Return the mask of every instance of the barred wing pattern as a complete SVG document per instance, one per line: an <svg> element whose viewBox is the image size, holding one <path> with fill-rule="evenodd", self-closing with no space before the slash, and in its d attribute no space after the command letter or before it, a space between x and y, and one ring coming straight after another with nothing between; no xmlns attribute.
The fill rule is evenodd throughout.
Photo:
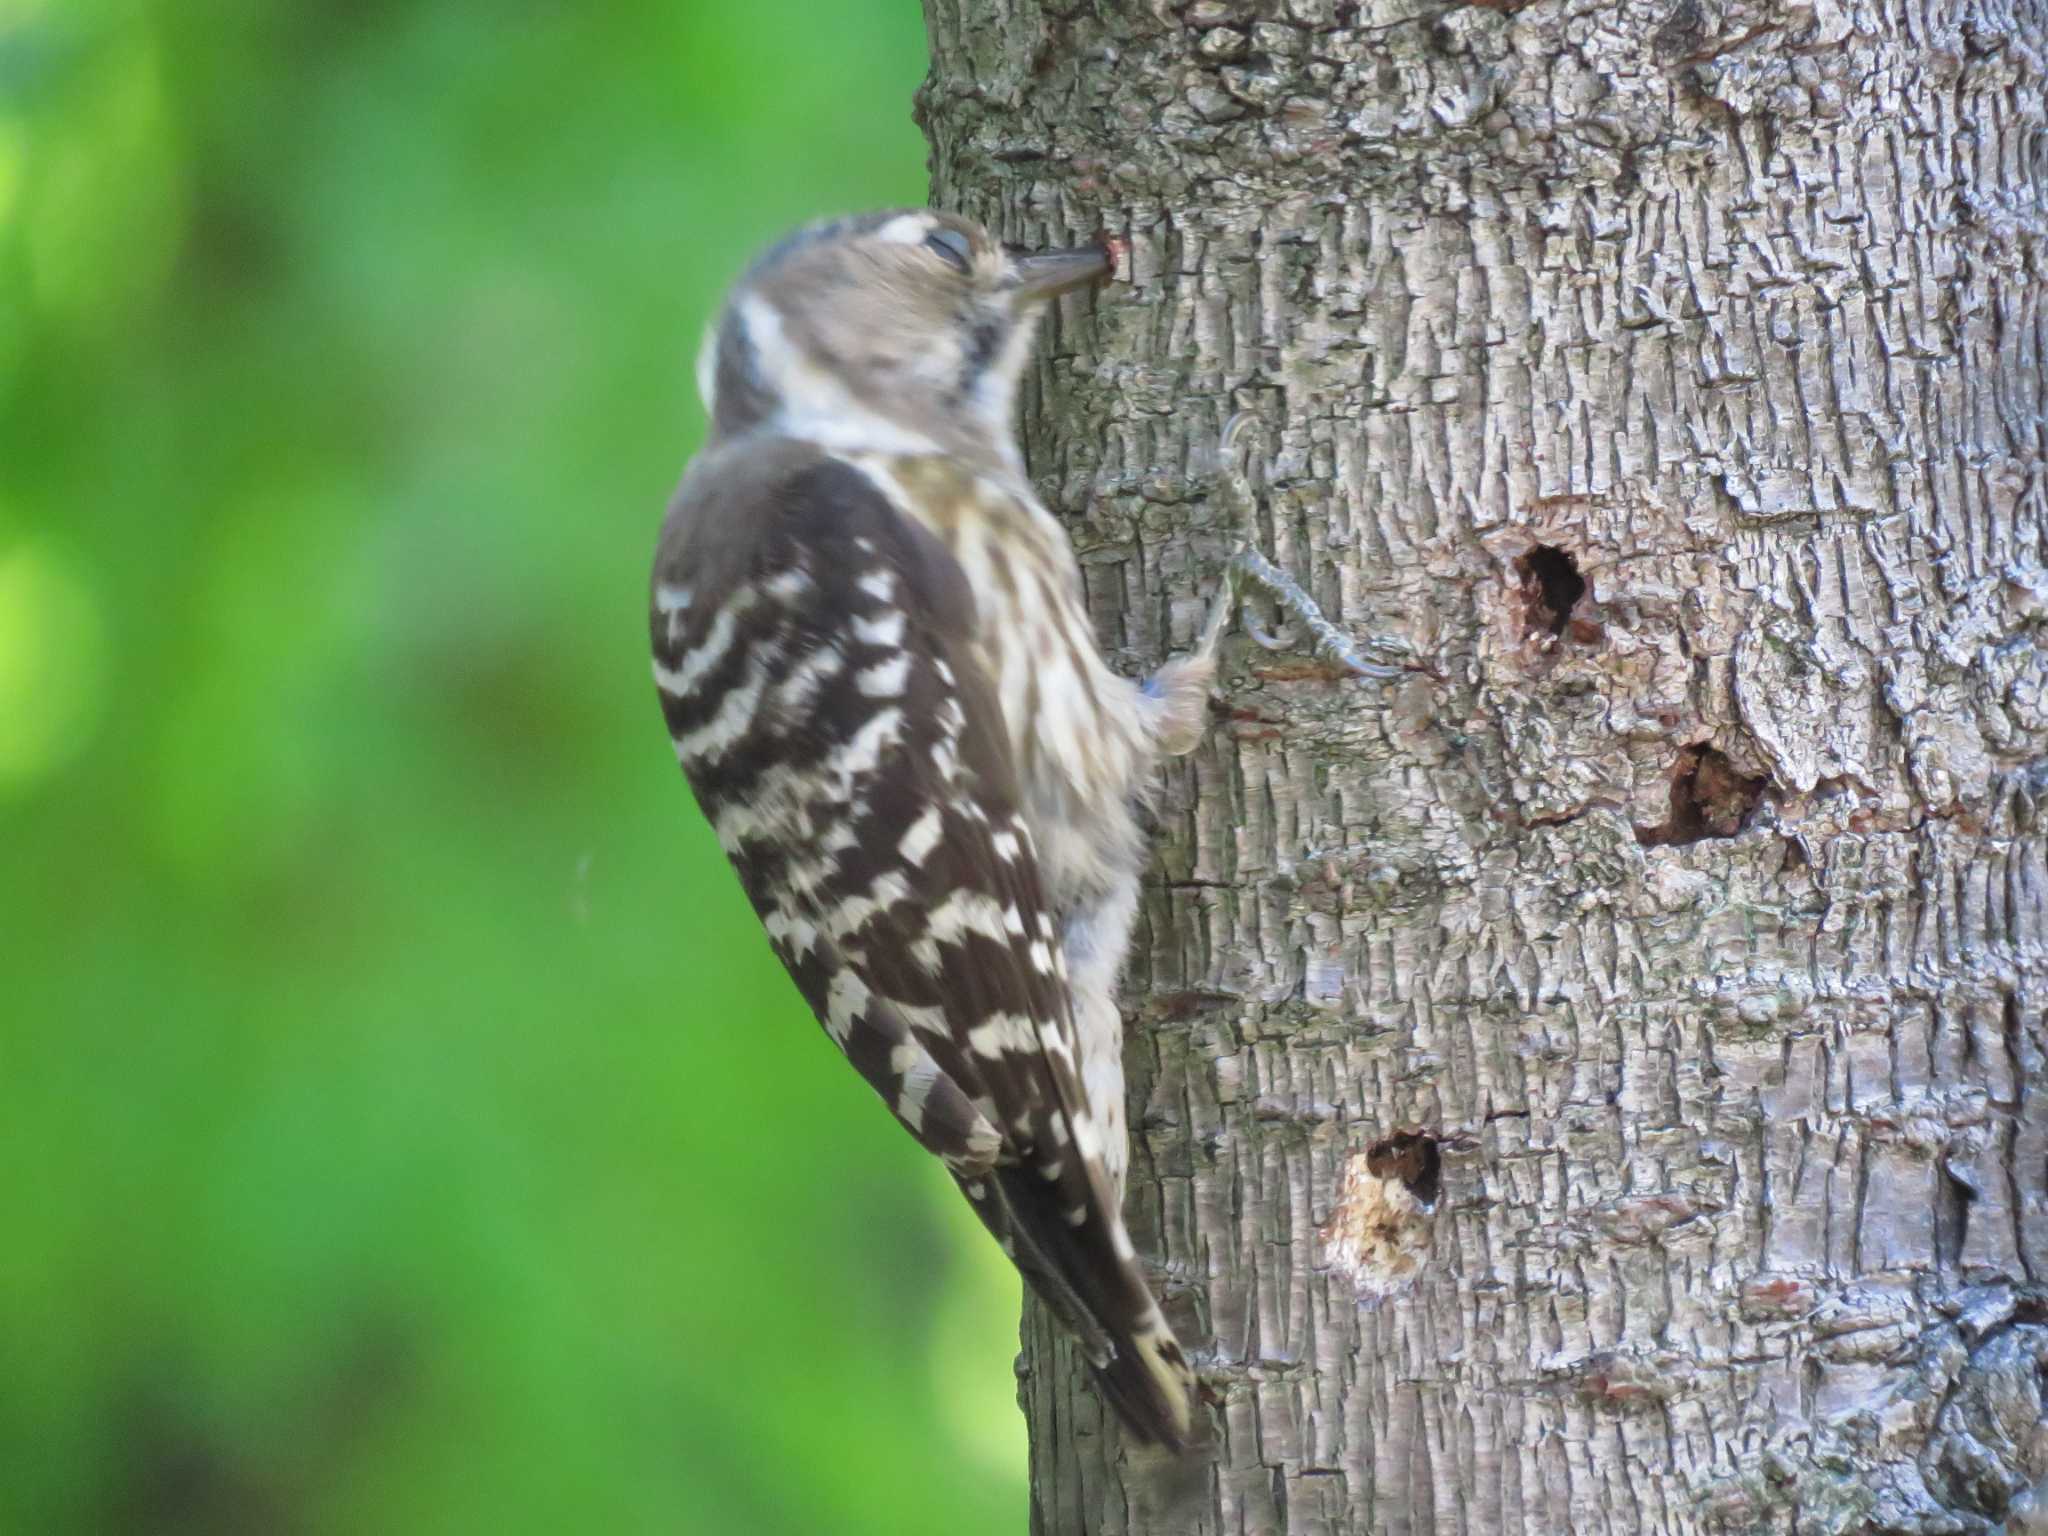
<svg viewBox="0 0 2048 1536"><path fill-rule="evenodd" d="M1093 1362L1106 1395L1132 1428L1151 1440L1180 1445L1188 1436L1191 1375L1138 1270L1102 1160L1101 1131L1083 1096L1055 915L1047 907L991 690L974 657L975 600L955 559L931 534L899 514L860 468L801 443L750 444L744 463L690 477L672 511L655 572L652 630L657 688L681 764L786 968L828 1033L910 1133L945 1163L990 1230Z"/></svg>

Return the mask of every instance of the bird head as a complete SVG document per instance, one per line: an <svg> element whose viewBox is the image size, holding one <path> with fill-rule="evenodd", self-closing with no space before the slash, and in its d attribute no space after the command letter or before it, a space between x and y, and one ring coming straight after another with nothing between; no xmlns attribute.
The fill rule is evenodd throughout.
<svg viewBox="0 0 2048 1536"><path fill-rule="evenodd" d="M1026 364L1038 317L1050 298L1109 275L1109 256L1095 248L1020 254L1006 250L981 224L929 210L890 210L807 226L765 251L739 280L705 338L696 371L714 438L730 438L759 430L816 440L836 448L902 452L943 451L1016 463L1012 421L1017 383Z"/></svg>

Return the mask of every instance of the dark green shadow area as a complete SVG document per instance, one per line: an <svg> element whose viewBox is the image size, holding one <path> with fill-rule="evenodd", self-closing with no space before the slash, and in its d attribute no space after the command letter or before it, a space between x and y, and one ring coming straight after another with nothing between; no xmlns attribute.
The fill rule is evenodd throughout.
<svg viewBox="0 0 2048 1536"><path fill-rule="evenodd" d="M908 105L924 67L921 18L910 0L410 4L392 0L13 0L0 8L0 1531L954 1533L1023 1529L1023 1446L1010 1373L1016 1289L947 1186L836 1057L779 972L673 765L647 671L644 573L664 501L701 429L689 369L707 307L754 246L810 215L924 197L923 150Z"/></svg>

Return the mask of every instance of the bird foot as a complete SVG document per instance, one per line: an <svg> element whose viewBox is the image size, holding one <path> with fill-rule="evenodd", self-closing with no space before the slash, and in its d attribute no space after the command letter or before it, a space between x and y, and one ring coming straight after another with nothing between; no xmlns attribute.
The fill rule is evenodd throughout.
<svg viewBox="0 0 2048 1536"><path fill-rule="evenodd" d="M1409 671L1426 671L1411 646L1396 637L1374 636L1358 641L1330 621L1299 583L1259 552L1246 538L1226 568L1224 586L1203 636L1202 650L1213 651L1230 613L1246 584L1255 585L1279 604L1285 616L1307 634L1306 647L1360 676L1385 680ZM1234 412L1223 428L1217 448L1218 488L1238 529L1247 530L1255 525L1255 497L1237 456L1238 440L1256 421L1247 411ZM1298 643L1293 625L1267 632L1247 621L1247 632L1260 647L1271 651L1291 648Z"/></svg>
<svg viewBox="0 0 2048 1536"><path fill-rule="evenodd" d="M1412 646L1393 636L1369 636L1359 641L1329 620L1300 584L1249 545L1235 554L1226 570L1225 590L1218 601L1227 608L1240 594L1245 583L1254 584L1274 600L1307 636L1307 647L1360 676L1386 680L1419 668ZM1269 633L1248 622L1247 631L1256 643L1268 651L1292 648L1297 642L1293 626L1286 626Z"/></svg>

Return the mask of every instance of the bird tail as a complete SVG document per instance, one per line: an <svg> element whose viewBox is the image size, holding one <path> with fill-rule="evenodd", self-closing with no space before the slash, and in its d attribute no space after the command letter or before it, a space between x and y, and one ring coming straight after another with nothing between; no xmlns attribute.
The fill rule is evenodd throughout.
<svg viewBox="0 0 2048 1536"><path fill-rule="evenodd" d="M1139 1271L1118 1211L1106 1201L1091 1201L1080 1226L1063 1220L1056 1189L1029 1169L1004 1165L961 1184L972 1205L1032 1288L1088 1358L1101 1395L1133 1436L1147 1443L1184 1451L1193 1441L1195 1379L1186 1357Z"/></svg>
<svg viewBox="0 0 2048 1536"><path fill-rule="evenodd" d="M1180 1346L1154 1304L1150 1322L1115 1342L1115 1352L1107 1363L1090 1363L1099 1389L1128 1431L1143 1441L1178 1452L1188 1449L1193 1439L1194 1375Z"/></svg>

